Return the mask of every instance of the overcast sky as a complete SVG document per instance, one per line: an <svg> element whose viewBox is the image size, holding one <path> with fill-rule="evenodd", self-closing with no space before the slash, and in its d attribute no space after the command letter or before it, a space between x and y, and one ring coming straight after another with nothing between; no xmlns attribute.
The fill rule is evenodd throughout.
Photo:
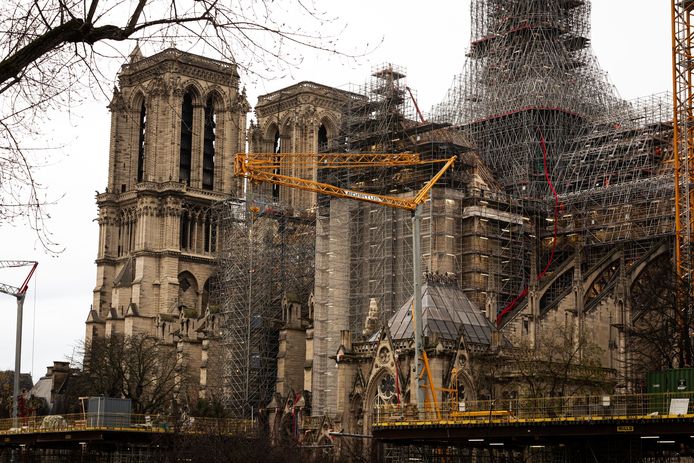
<svg viewBox="0 0 694 463"><path fill-rule="evenodd" d="M66 250L57 257L47 256L36 243L33 233L22 225L0 227L0 259L28 259L40 262L25 303L22 371L32 371L36 381L54 360L64 360L83 337L85 320L91 303L95 279L98 230L95 191L103 191L106 185L110 122L106 98L76 106L70 113L51 114L46 129L46 142L64 147L38 175L53 197L63 196L52 210L49 225L54 237ZM454 76L462 70L470 34L470 1L353 0L349 2L316 2L347 25L340 38L343 49L365 50L382 41L381 45L357 63L343 58L307 53L301 65L284 78L265 82L242 74L251 105L255 105L258 95L274 91L302 79L348 89L350 83L363 84L373 66L390 62L406 68L409 85L416 90L419 106L425 110L442 100ZM603 69L607 71L622 97L629 99L669 91L671 86L670 13L669 2L658 0L593 0L592 47ZM0 328L0 369L13 369L16 306L14 298L0 294L0 313L4 314ZM20 273L0 269L0 282L19 285L25 276ZM144 45L145 55L155 53Z"/></svg>

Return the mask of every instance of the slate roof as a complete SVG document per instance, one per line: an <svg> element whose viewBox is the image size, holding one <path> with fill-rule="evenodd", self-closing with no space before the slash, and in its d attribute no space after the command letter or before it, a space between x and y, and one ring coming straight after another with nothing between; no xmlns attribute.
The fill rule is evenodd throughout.
<svg viewBox="0 0 694 463"><path fill-rule="evenodd" d="M489 345L491 341L491 335L494 328L491 322L487 318L468 298L460 288L454 285L425 283L422 287L422 317L425 337L436 335L445 339L456 340L463 334L465 341L469 343ZM395 340L413 338L413 332L411 316L412 296L391 318L388 323L392 339Z"/></svg>

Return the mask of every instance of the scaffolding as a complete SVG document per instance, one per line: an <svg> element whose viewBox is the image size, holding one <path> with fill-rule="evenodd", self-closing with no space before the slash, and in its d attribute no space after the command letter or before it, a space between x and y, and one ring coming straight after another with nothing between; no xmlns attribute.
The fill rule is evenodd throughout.
<svg viewBox="0 0 694 463"><path fill-rule="evenodd" d="M514 287L507 282L522 279L523 252L518 249L519 238L527 232L527 225L522 216L522 205L502 190L490 171L471 149L471 142L465 134L446 123L427 120L416 105L416 93L407 85L405 70L392 64L385 64L374 69L367 84L350 90L364 97L351 99L343 107L341 131L328 146L348 152L418 152L425 159L438 159L458 155L458 161L435 186L423 208L421 238L422 267L426 272L453 275L472 300L478 303L480 309L487 309L487 300L508 299ZM363 322L376 306L379 322L384 323L411 295L413 286L411 217L409 213L376 205L338 199L319 198L316 231L316 263L313 384L314 414L330 412L337 400L332 355L339 349L340 330L350 329L357 337L370 335ZM361 170L329 170L320 181L374 194L407 195L421 187L432 175L430 168L384 168Z"/></svg>
<svg viewBox="0 0 694 463"><path fill-rule="evenodd" d="M422 268L431 273L453 274L470 299L503 327L527 307L529 290L541 290L540 316L564 301L579 278L601 271L585 301L585 310L593 310L616 286L620 271L634 269L673 236L673 206L671 97L657 94L631 103L620 98L590 50L590 2L586 0L472 0L472 40L463 72L455 80L445 99L427 119L416 105L416 93L407 85L405 69L389 63L376 68L367 82L342 93L339 126L334 137L296 140L278 129L274 140L263 140L281 153L296 153L310 141L330 152L363 153L419 153L425 160L458 156L459 161L433 188L422 215ZM313 336L313 357L306 368L312 373L313 415L336 412L337 382L333 358L339 348L342 329L368 338L367 314L384 322L412 295L412 235L410 213L373 204L321 196L302 196L291 206L307 208L308 213L286 211L282 218L304 214L303 227L315 233L315 241L292 249L306 258L286 263L287 281L300 274L302 301L307 301L313 281L312 309L304 308ZM240 314L227 323L229 398L246 412L272 391L276 325L261 332L263 373L254 378L241 375L256 357L254 319L278 320L279 302L286 288L277 286L278 251L294 233L277 225L278 217L250 220L248 210L264 207L261 194L290 200L300 195L281 194L283 189L249 185L257 201L228 208L222 223L222 256L226 312ZM302 170L288 164L280 171L365 193L408 196L431 177L430 167ZM316 84L302 83L300 89L315 91ZM278 113L273 125L289 124ZM307 132L298 122L293 133ZM615 260L625 268L617 272Z"/></svg>
<svg viewBox="0 0 694 463"><path fill-rule="evenodd" d="M277 376L276 369L279 330L282 324L282 299L307 300L313 288L314 266L315 219L309 212L295 212L276 203L256 199L251 201L228 200L218 206L221 233L215 294L219 299L215 302L220 305L223 361L222 373L223 403L238 418L251 418L271 400Z"/></svg>
<svg viewBox="0 0 694 463"><path fill-rule="evenodd" d="M472 34L464 71L456 77L444 101L434 109L435 121L452 123L471 139L480 158L500 184L503 192L522 205L521 215L533 231L519 238L516 247L526 261L519 267L521 277L508 281L508 290L500 300L492 301L503 325L525 306L528 288L542 285L542 278L556 272L580 251L585 270L591 269L618 245L625 251L627 268L673 233L672 205L673 185L671 168L672 150L671 98L667 95L656 95L633 102L621 100L590 50L590 2L586 0L473 0L472 5ZM569 272L559 280L554 281L541 304L546 312L564 297L572 285L573 275Z"/></svg>

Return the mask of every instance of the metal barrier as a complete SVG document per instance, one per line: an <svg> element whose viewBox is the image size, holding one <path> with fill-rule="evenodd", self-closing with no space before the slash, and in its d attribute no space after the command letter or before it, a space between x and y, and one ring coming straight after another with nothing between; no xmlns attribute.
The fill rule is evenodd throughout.
<svg viewBox="0 0 694 463"><path fill-rule="evenodd" d="M136 414L126 414L104 413L96 415L81 414L72 414L39 416L4 419L0 419L0 435L8 435L30 433L71 432L97 430L109 430L157 433L176 432L190 434L201 434L234 435L249 437L257 436L258 431L257 424L252 420L206 418L196 417L179 417L178 419L168 416L153 414L140 415Z"/></svg>
<svg viewBox="0 0 694 463"><path fill-rule="evenodd" d="M607 420L631 420L638 419L694 417L694 393L669 393L663 394L608 395L598 396L555 397L528 399L506 399L452 402L443 402L437 410L428 405L421 412L413 405L384 405L376 406L373 411L373 422L375 426L386 426L402 423L414 424L421 423L431 424L435 422L473 424L513 422L553 422Z"/></svg>

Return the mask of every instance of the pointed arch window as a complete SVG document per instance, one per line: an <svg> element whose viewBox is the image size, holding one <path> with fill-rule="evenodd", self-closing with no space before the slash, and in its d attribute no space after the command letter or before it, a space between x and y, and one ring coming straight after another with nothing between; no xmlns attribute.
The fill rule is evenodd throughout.
<svg viewBox="0 0 694 463"><path fill-rule="evenodd" d="M189 250L191 243L191 221L187 211L184 211L180 219L180 248L183 252Z"/></svg>
<svg viewBox="0 0 694 463"><path fill-rule="evenodd" d="M204 116L205 123L204 132L203 161L203 173L202 188L208 190L214 189L215 146L216 134L216 116L213 98L209 97L205 105Z"/></svg>
<svg viewBox="0 0 694 463"><path fill-rule="evenodd" d="M137 172L137 183L144 181L145 156L145 150L146 128L147 121L146 106L144 100L141 105L139 123L138 155Z"/></svg>
<svg viewBox="0 0 694 463"><path fill-rule="evenodd" d="M328 135L326 126L323 124L321 124L318 131L318 151L323 152L327 151L328 147Z"/></svg>
<svg viewBox="0 0 694 463"><path fill-rule="evenodd" d="M193 123L193 105L191 92L189 90L184 96L182 105L181 120L181 136L180 147L179 170L179 181L190 187L191 175L192 147Z"/></svg>
<svg viewBox="0 0 694 463"><path fill-rule="evenodd" d="M273 147L273 152L277 154L282 152L281 139L279 129L277 129L275 133ZM279 200L280 194L279 185L273 184L272 187L272 200ZM275 169L274 173L278 174L280 173L279 169Z"/></svg>

